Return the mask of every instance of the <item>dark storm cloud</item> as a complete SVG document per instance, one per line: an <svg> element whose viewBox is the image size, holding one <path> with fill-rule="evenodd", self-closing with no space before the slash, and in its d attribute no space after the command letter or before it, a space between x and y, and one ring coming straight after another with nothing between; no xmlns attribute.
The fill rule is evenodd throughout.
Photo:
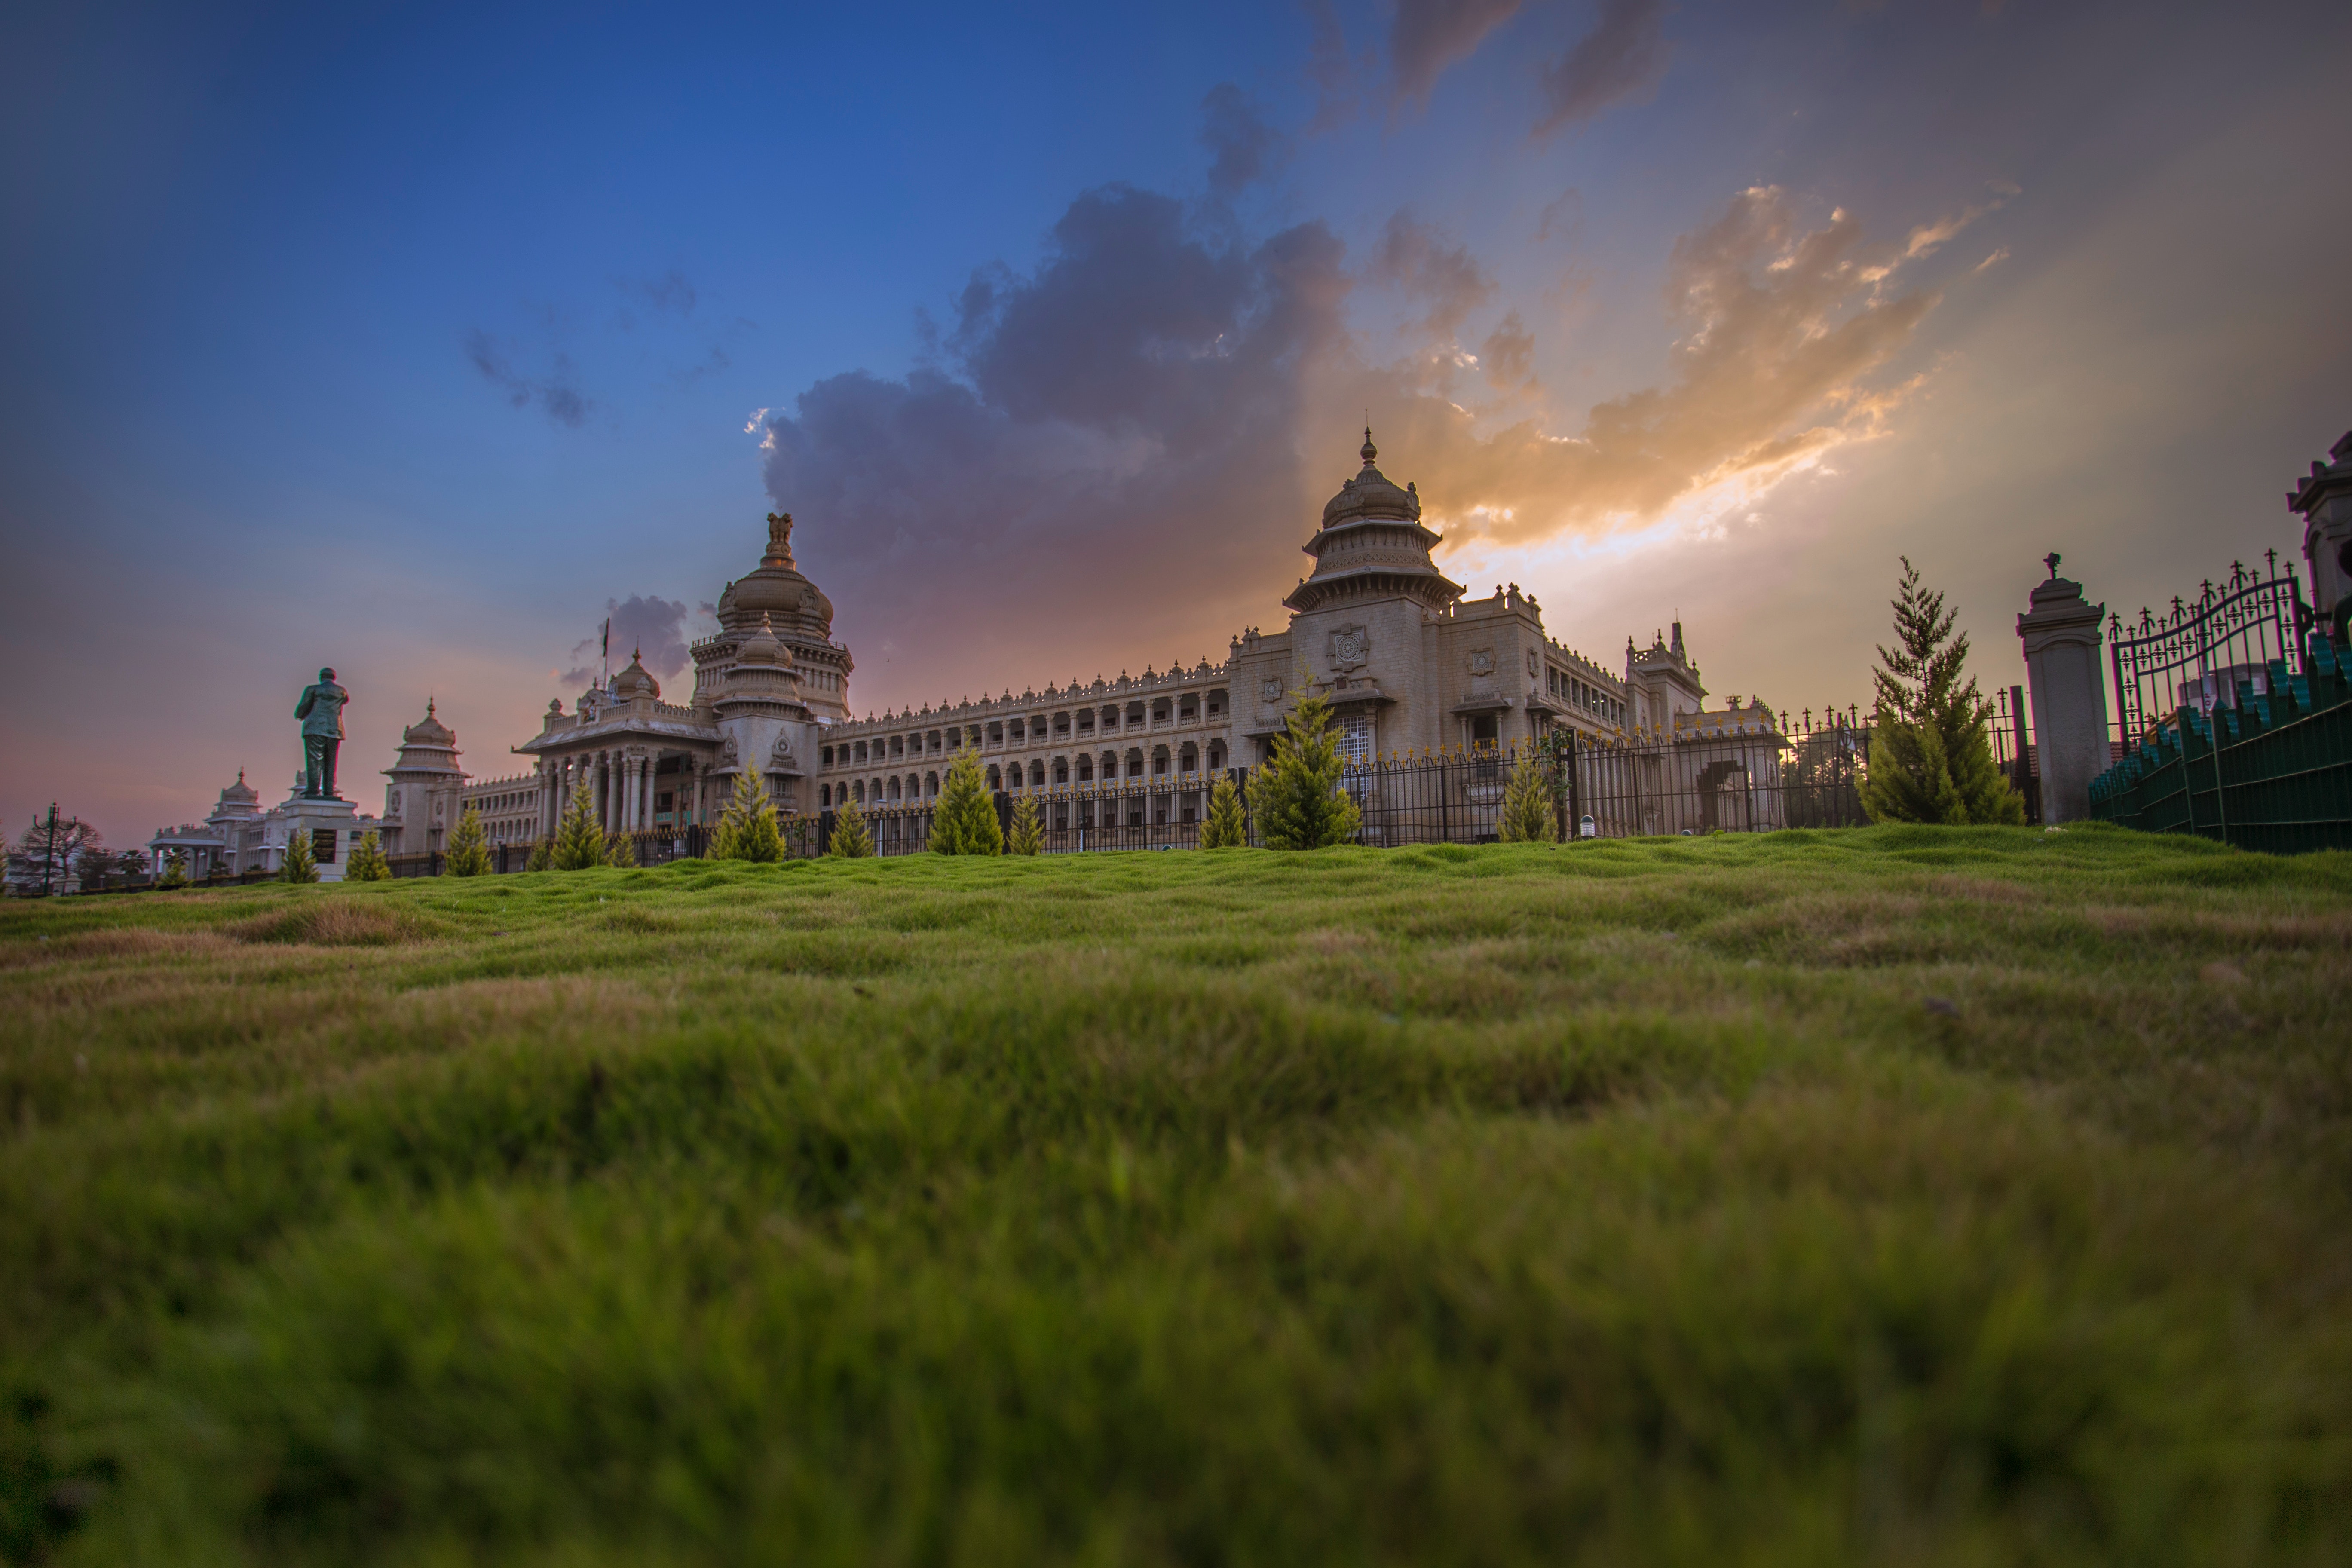
<svg viewBox="0 0 2352 1568"><path fill-rule="evenodd" d="M653 674L667 680L686 669L691 652L683 628L689 610L683 601L667 601L656 596L633 595L625 600L609 599L604 609L610 619L611 663L615 669L625 667L634 653ZM601 622L597 632L572 647L569 657L582 662L562 673L562 681L581 686L596 679L601 669L604 630Z"/></svg>
<svg viewBox="0 0 2352 1568"><path fill-rule="evenodd" d="M486 331L477 327L468 332L465 343L466 356L481 375L503 391L513 406L520 409L536 400L551 419L571 428L580 428L593 405L578 385L578 371L567 354L554 354L550 375L535 380L518 371L507 352Z"/></svg>
<svg viewBox="0 0 2352 1568"><path fill-rule="evenodd" d="M1296 550L1300 484L1293 442L1305 370L1345 334L1339 315L1348 289L1339 242L1318 222L1299 226L1252 246L1216 239L1192 225L1175 199L1117 186L1080 196L1054 229L1045 258L1027 276L985 268L966 287L940 350L950 363L889 381L859 371L817 383L769 424L768 490L803 520L807 561L823 563L837 602L891 605L890 633L940 653L1097 646L1124 626L1123 647L1160 630L1218 623L1228 605L1263 611L1263 584ZM1171 646L1138 651L1190 659L1220 648ZM1132 574L1150 558L1150 593L1137 595Z"/></svg>
<svg viewBox="0 0 2352 1568"><path fill-rule="evenodd" d="M1584 123L1617 104L1647 101L1664 76L1672 47L1660 35L1665 0L1602 0L1595 27L1541 73L1547 110L1536 129L1539 136L1564 126Z"/></svg>
<svg viewBox="0 0 2352 1568"><path fill-rule="evenodd" d="M1518 12L1520 0L1399 0L1391 28L1389 45L1391 90L1396 108L1423 109L1437 79L1446 68L1472 55L1488 33Z"/></svg>
<svg viewBox="0 0 2352 1568"><path fill-rule="evenodd" d="M1264 120L1236 83L1224 82L1211 89L1202 101L1203 122L1200 139L1213 157L1206 178L1213 195L1232 197L1265 174L1281 153L1283 138Z"/></svg>

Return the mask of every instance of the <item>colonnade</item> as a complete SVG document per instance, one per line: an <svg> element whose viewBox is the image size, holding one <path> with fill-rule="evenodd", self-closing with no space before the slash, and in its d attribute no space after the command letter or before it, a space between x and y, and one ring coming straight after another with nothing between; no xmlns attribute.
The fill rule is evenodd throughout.
<svg viewBox="0 0 2352 1568"><path fill-rule="evenodd" d="M543 759L540 763L540 820L542 836L553 836L572 797L582 783L587 783L599 825L607 832L649 831L657 826L657 780L671 782L673 801L669 826L681 826L702 819L701 794L709 775L709 767L691 755L683 757L678 771L666 775L657 774L658 757L647 748L630 746Z"/></svg>

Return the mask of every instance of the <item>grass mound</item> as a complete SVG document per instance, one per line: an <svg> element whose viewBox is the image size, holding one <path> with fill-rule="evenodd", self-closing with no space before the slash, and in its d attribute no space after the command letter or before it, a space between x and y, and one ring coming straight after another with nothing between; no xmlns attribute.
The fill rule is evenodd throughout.
<svg viewBox="0 0 2352 1568"><path fill-rule="evenodd" d="M2120 833L1907 830L1387 854L1350 851L665 868L0 910L0 1558L11 1563L1526 1562L2322 1563L2352 1548L2352 1050L2323 1023L2352 981L2352 856L2277 861Z"/></svg>
<svg viewBox="0 0 2352 1568"><path fill-rule="evenodd" d="M354 902L328 894L310 895L291 907L225 923L222 933L235 940L248 942L299 943L326 946L378 946L425 940L439 933L438 924L412 910Z"/></svg>

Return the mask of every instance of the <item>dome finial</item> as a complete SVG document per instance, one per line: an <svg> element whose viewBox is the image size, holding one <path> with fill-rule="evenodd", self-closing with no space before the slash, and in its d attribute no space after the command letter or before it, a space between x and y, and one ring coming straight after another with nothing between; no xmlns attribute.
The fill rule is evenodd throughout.
<svg viewBox="0 0 2352 1568"><path fill-rule="evenodd" d="M1364 430L1365 440L1360 451L1364 467L1368 468L1372 467L1377 457L1377 448L1373 442L1370 426L1368 422Z"/></svg>

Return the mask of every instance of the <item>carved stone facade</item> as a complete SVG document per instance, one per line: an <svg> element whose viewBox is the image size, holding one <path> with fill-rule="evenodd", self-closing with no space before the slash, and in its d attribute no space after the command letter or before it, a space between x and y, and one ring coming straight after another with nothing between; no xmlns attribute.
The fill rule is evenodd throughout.
<svg viewBox="0 0 2352 1568"><path fill-rule="evenodd" d="M1312 691L1329 700L1354 756L1503 744L1567 725L1596 739L1643 733L1694 739L1771 729L1762 707L1709 714L1699 670L1685 655L1679 624L1643 650L1629 640L1622 672L1568 648L1547 635L1537 599L1511 584L1473 600L1433 562L1442 537L1423 525L1418 489L1385 478L1368 430L1358 471L1330 500L1303 548L1314 565L1283 603L1290 617L1279 632L1249 628L1231 640L1225 661L857 719L847 707L852 655L832 638L833 605L793 565L790 515L770 514L768 547L755 570L727 586L717 605L719 632L693 647L694 685L686 705L662 702L659 683L636 658L608 686L589 689L571 715L552 701L539 734L513 749L533 764L523 775L474 783L457 767L455 737L431 715L408 730L386 794L387 846L401 853L438 850L467 803L478 806L494 841L523 842L552 832L572 793L583 784L609 828L655 830L714 820L746 759L756 761L781 809L816 812L849 800L887 805L935 796L959 743L980 751L992 788L1049 791L1115 779L1151 789L1156 821L1196 819L1213 773L1262 761L1296 693Z"/></svg>

